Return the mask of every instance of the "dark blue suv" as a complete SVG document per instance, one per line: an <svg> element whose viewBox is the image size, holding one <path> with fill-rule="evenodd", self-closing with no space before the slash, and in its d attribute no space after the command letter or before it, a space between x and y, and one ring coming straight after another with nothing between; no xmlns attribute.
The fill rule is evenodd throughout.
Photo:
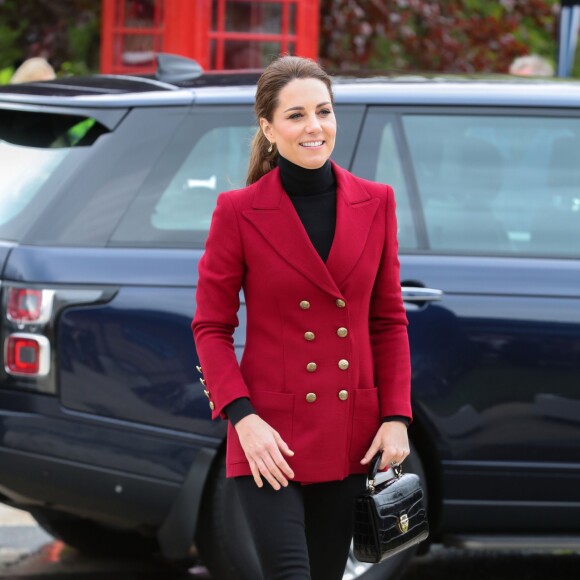
<svg viewBox="0 0 580 580"><path fill-rule="evenodd" d="M197 268L218 192L243 185L251 136L255 129L252 108L256 75L173 74L170 67L153 78L98 76L0 88L0 262L1 268L0 501L30 511L47 530L80 550L157 549L177 561L198 553L218 580L257 580L256 560L236 498L224 476L224 422L211 422L189 326L194 311ZM413 370L414 421L410 433L414 450L405 467L421 474L428 490L432 541L461 546L580 546L580 83L500 79L410 78L336 79L336 108L339 130L334 160L363 177L392 184L397 194L403 293L408 310ZM412 554L404 554L375 567L349 560L344 579L393 580ZM244 349L245 313L242 302L235 348Z"/></svg>

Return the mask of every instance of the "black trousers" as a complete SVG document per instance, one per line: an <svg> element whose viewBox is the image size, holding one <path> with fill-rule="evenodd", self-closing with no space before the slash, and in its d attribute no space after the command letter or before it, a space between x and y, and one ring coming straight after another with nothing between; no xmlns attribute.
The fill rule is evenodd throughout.
<svg viewBox="0 0 580 580"><path fill-rule="evenodd" d="M354 498L365 489L367 475L352 475L343 480L303 485L290 481L288 487L275 491L265 480L262 488L257 487L252 477L248 476L234 478L235 485L254 540L265 580L342 580L352 537L352 515Z"/></svg>

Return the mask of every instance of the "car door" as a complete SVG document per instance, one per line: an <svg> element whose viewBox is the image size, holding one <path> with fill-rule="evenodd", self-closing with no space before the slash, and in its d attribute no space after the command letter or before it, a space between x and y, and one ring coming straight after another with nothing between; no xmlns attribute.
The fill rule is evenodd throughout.
<svg viewBox="0 0 580 580"><path fill-rule="evenodd" d="M402 286L422 288L426 296L408 300L413 372L413 397L416 422L434 445L437 457L424 458L428 464L441 466L441 526L444 531L579 531L580 519L580 193L580 120L577 111L456 108L452 109L373 107L368 111L353 168L355 174L394 185L398 206Z"/></svg>

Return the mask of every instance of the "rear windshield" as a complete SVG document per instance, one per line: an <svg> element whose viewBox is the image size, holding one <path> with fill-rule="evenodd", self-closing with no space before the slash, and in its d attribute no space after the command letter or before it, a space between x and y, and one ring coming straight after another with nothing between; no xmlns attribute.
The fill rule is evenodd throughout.
<svg viewBox="0 0 580 580"><path fill-rule="evenodd" d="M80 116L9 110L0 110L0 239L18 241L24 236L28 227L35 219L56 190L51 184L66 179L66 174L73 171L84 152L92 145L101 134L106 133L107 129L93 118Z"/></svg>

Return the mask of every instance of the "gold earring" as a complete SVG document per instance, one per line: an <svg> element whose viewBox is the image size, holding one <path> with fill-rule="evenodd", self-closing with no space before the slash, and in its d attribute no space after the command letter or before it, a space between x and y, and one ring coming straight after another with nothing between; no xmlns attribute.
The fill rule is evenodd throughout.
<svg viewBox="0 0 580 580"><path fill-rule="evenodd" d="M270 142L270 145L267 151L269 152L267 153L271 153L273 150L273 144L274 143Z"/></svg>

